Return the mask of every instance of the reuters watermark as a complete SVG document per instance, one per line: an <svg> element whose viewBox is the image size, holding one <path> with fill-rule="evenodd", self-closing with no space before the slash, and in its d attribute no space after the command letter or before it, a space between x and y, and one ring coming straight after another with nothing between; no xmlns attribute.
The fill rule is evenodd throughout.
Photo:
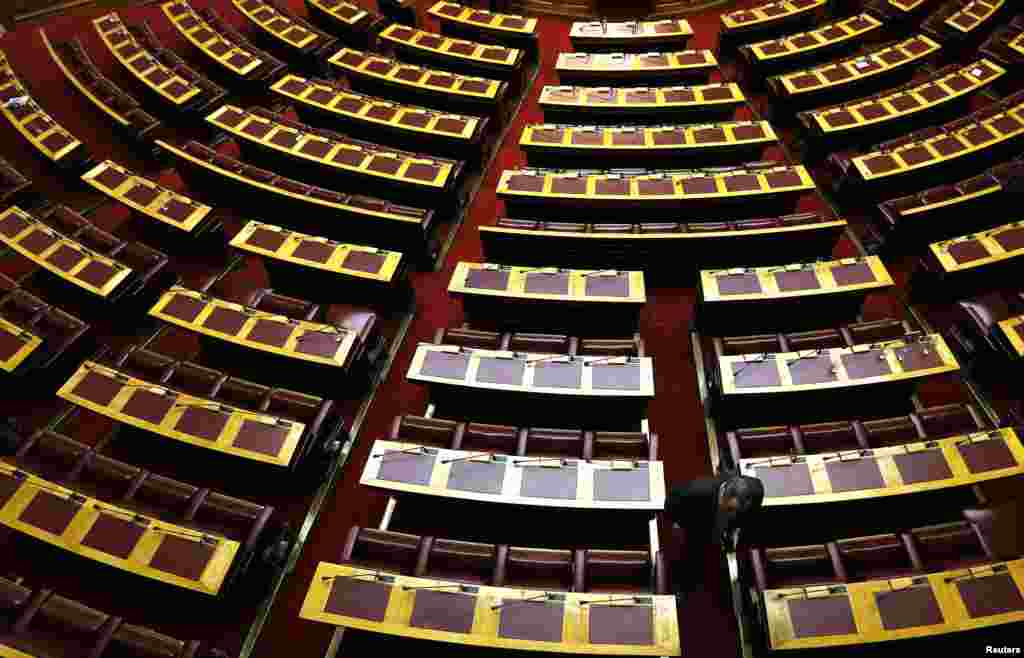
<svg viewBox="0 0 1024 658"><path fill-rule="evenodd" d="M989 655L1021 655L1022 651L1021 647L1015 647L1001 646L1003 647L986 646L985 653Z"/></svg>

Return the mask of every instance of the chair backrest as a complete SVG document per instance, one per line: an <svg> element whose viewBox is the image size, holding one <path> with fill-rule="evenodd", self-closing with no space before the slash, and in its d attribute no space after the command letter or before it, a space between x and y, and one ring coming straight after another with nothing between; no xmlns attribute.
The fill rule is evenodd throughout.
<svg viewBox="0 0 1024 658"><path fill-rule="evenodd" d="M846 342L838 329L831 328L825 329L791 333L787 333L786 336L791 351L826 349L836 348L845 346Z"/></svg>
<svg viewBox="0 0 1024 658"><path fill-rule="evenodd" d="M178 390L203 398L211 398L215 396L226 377L222 372L190 362L183 362L178 364L167 380L168 385Z"/></svg>
<svg viewBox="0 0 1024 658"><path fill-rule="evenodd" d="M593 356L618 356L639 357L644 356L644 343L640 337L638 335L628 338L608 338L596 339L584 338L579 341L578 354Z"/></svg>
<svg viewBox="0 0 1024 658"><path fill-rule="evenodd" d="M494 545L481 543L437 538L433 541L427 562L426 576L441 579L475 583L491 583L493 579L496 559Z"/></svg>
<svg viewBox="0 0 1024 658"><path fill-rule="evenodd" d="M17 460L19 464L46 479L59 481L68 476L70 472L79 461L89 450L88 446L62 434L47 429L37 433L35 437L21 444Z"/></svg>
<svg viewBox="0 0 1024 658"><path fill-rule="evenodd" d="M892 319L885 319L876 321L864 322L851 324L846 327L849 332L854 344L863 344L898 339L911 331L910 327L905 321Z"/></svg>
<svg viewBox="0 0 1024 658"><path fill-rule="evenodd" d="M75 482L75 488L83 491L102 499L113 500L119 499L128 492L133 481L138 477L143 470L135 466L127 464L101 454L93 454L85 463Z"/></svg>
<svg viewBox="0 0 1024 658"><path fill-rule="evenodd" d="M455 421L408 415L396 417L390 438L394 440L403 440L415 443L439 447L451 447L458 431L461 435L460 424Z"/></svg>
<svg viewBox="0 0 1024 658"><path fill-rule="evenodd" d="M653 588L654 574L649 551L625 550L586 549L585 554L585 588L587 592L602 591L621 591L651 593Z"/></svg>
<svg viewBox="0 0 1024 658"><path fill-rule="evenodd" d="M541 353L566 354L570 355L575 352L576 340L566 335L517 332L510 335L508 343L508 349L514 351Z"/></svg>
<svg viewBox="0 0 1024 658"><path fill-rule="evenodd" d="M526 455L548 455L580 458L584 457L584 432L580 430L547 428L530 428L527 433Z"/></svg>
<svg viewBox="0 0 1024 658"><path fill-rule="evenodd" d="M758 577L758 585L763 589L770 589L842 582L833 561L824 544L771 548L752 548L752 557Z"/></svg>
<svg viewBox="0 0 1024 658"><path fill-rule="evenodd" d="M497 332L486 331L463 328L448 328L438 332L435 343L440 344L455 345L470 348L497 350L501 349L502 335Z"/></svg>
<svg viewBox="0 0 1024 658"><path fill-rule="evenodd" d="M130 348L118 360L117 365L118 369L127 374L152 383L162 383L170 376L176 362L170 357L143 348Z"/></svg>
<svg viewBox="0 0 1024 658"><path fill-rule="evenodd" d="M110 647L103 653L104 658L179 658L185 646L185 642L158 632L150 628L127 623L119 626L112 635Z"/></svg>
<svg viewBox="0 0 1024 658"><path fill-rule="evenodd" d="M639 460L653 460L657 459L656 453L652 455L652 437L642 432L628 432L594 431L593 436L592 459L616 459L621 458Z"/></svg>
<svg viewBox="0 0 1024 658"><path fill-rule="evenodd" d="M861 423L868 442L873 447L878 447L911 443L919 441L920 437L916 426L911 417L906 416L871 420L866 420Z"/></svg>
<svg viewBox="0 0 1024 658"><path fill-rule="evenodd" d="M173 519L182 517L186 512L192 499L198 493L198 488L192 485L159 475L150 473L142 482L132 499L133 502L152 510L165 518Z"/></svg>
<svg viewBox="0 0 1024 658"><path fill-rule="evenodd" d="M572 591L574 587L574 552L566 549L550 549L511 547L507 555L505 587L514 587L533 588L558 591Z"/></svg>
<svg viewBox="0 0 1024 658"><path fill-rule="evenodd" d="M716 353L721 356L768 353L778 353L784 351L784 347L780 341L779 336L775 334L724 337L715 340Z"/></svg>
<svg viewBox="0 0 1024 658"><path fill-rule="evenodd" d="M802 425L798 428L802 443L808 453L817 453L861 448L857 438L856 430L850 422L842 421Z"/></svg>
<svg viewBox="0 0 1024 658"><path fill-rule="evenodd" d="M964 517L974 528L987 553L997 560L1011 560L1024 556L1024 539L1021 532L1021 522L1024 515L1024 508L1015 500L994 507L966 509L963 513Z"/></svg>
<svg viewBox="0 0 1024 658"><path fill-rule="evenodd" d="M851 580L864 580L903 577L916 572L913 566L910 555L897 535L887 534L874 536L840 540L836 542L846 571Z"/></svg>
<svg viewBox="0 0 1024 658"><path fill-rule="evenodd" d="M350 559L351 563L367 568L391 571L411 576L415 572L421 538L415 535L365 528L361 528L356 539Z"/></svg>
<svg viewBox="0 0 1024 658"><path fill-rule="evenodd" d="M315 303L297 298L279 294L268 288L258 288L251 293L244 302L249 306L268 313L279 314L294 319L312 321L319 311L320 306Z"/></svg>
<svg viewBox="0 0 1024 658"><path fill-rule="evenodd" d="M512 455L519 454L521 433L519 429L513 426L476 423L468 423L465 429L460 446L461 450L478 451L491 451L499 453Z"/></svg>
<svg viewBox="0 0 1024 658"><path fill-rule="evenodd" d="M958 403L927 408L915 413L925 431L926 435L933 438L973 432L988 426L981 415L974 411L971 405Z"/></svg>
<svg viewBox="0 0 1024 658"><path fill-rule="evenodd" d="M960 568L989 560L988 556L977 535L968 522L957 522L917 528L910 531L926 571L930 572Z"/></svg>

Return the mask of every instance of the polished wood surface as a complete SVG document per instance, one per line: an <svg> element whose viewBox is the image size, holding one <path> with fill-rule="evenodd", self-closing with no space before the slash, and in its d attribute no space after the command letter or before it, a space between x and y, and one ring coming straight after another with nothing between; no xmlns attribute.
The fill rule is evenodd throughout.
<svg viewBox="0 0 1024 658"><path fill-rule="evenodd" d="M977 29L985 30L985 21L991 17L1004 6L1006 0L971 0L943 21L944 25L964 34L969 34Z"/></svg>
<svg viewBox="0 0 1024 658"><path fill-rule="evenodd" d="M859 259L853 258L811 263L799 263L781 266L750 268L736 268L724 270L700 270L701 301L711 303L720 302L751 301L825 296L858 291L881 290L892 287L894 283L882 260L877 256L869 256L863 260L871 270L874 279L868 282L840 284L833 275L833 269L859 263ZM739 294L723 293L719 286L719 277L753 273L758 279L760 291ZM781 288L777 277L789 272L802 272L811 273L817 286L785 290Z"/></svg>
<svg viewBox="0 0 1024 658"><path fill-rule="evenodd" d="M739 32L747 30L754 30L789 20L806 13L812 12L827 5L828 0L780 0L749 8L721 14L722 33Z"/></svg>
<svg viewBox="0 0 1024 658"><path fill-rule="evenodd" d="M625 304L642 304L646 302L646 296L643 271L621 272L614 270L569 270L558 268L536 268L460 261L453 272L448 288L449 294L487 296L523 300L541 300L580 303ZM623 276L628 276L628 289L625 296L587 295L587 282L593 277ZM474 287L467 283L467 279L473 271L499 271L509 273L505 288L497 289ZM563 294L543 293L529 290L532 276L542 278L553 274L565 275L567 292Z"/></svg>
<svg viewBox="0 0 1024 658"><path fill-rule="evenodd" d="M744 474L770 481L772 469L781 469L782 474L795 467L806 468L813 489L799 495L780 495L767 488L763 504L767 507L831 503L881 498L968 486L995 479L1024 475L1024 449L1015 430L1006 428L999 430L866 450L854 450L799 456L787 456L771 458L751 458L741 460L740 469ZM1009 462L1005 467L973 472L959 448L964 445L975 446L993 440L1010 454ZM860 489L848 489L845 483L833 483L827 468L829 464L849 465L854 462L861 464L874 464L881 479ZM904 478L899 466L900 461L915 456L934 457L938 470L944 468L948 476L921 481Z"/></svg>
<svg viewBox="0 0 1024 658"><path fill-rule="evenodd" d="M594 53L576 52L559 54L555 68L560 77L585 77L589 79L605 79L640 80L652 77L673 77L681 75L705 74L718 67L718 61L711 50L686 50L684 51L656 53Z"/></svg>
<svg viewBox="0 0 1024 658"><path fill-rule="evenodd" d="M266 414L253 412L180 392L124 374L115 369L86 360L60 389L58 396L75 404L122 423L157 434L163 437L202 448L228 454L252 461L279 466L289 466L305 427L303 423L288 421ZM286 427L287 436L275 455L242 448L233 444L246 432L243 425L248 422L270 427ZM168 399L174 402L158 422L152 422L125 412L125 408L139 390ZM206 410L224 419L220 429L212 439L177 429L178 424L190 409ZM120 386L108 403L100 404L82 396L82 391L76 391L80 383L91 375L98 375L104 380L111 380Z"/></svg>
<svg viewBox="0 0 1024 658"><path fill-rule="evenodd" d="M807 55L819 50L831 48L867 35L880 29L884 24L871 14L865 12L823 25L819 26L812 30L787 35L781 38L753 43L743 47L742 51L755 63L771 63Z"/></svg>
<svg viewBox="0 0 1024 658"><path fill-rule="evenodd" d="M251 22L260 28L262 33L284 46L308 53L335 43L335 39L311 30L308 26L296 21L291 17L279 11L271 4L262 0L232 0L232 5Z"/></svg>
<svg viewBox="0 0 1024 658"><path fill-rule="evenodd" d="M379 38L393 47L407 48L415 52L432 56L443 66L449 61L456 65L468 65L485 70L499 70L509 73L521 67L524 54L522 50L452 38L395 23L387 27L380 33Z"/></svg>
<svg viewBox="0 0 1024 658"><path fill-rule="evenodd" d="M461 583L380 572L389 591L384 616L379 621L329 612L332 589L339 578L354 582L381 582L367 579L377 573L352 566L321 562L312 580L300 613L301 618L344 627L419 639L507 649L570 653L667 656L681 655L675 596L642 596L637 603L633 597L602 593L557 593L563 609L561 641L545 641L513 639L501 636L502 619L513 611L515 603L526 598L537 602L545 593L531 590L483 586L469 588L475 599L470 629L461 633L412 625L417 596L415 587L433 587L467 594ZM650 644L618 644L592 641L591 617L594 604L622 607L624 613L638 605L650 610Z"/></svg>
<svg viewBox="0 0 1024 658"><path fill-rule="evenodd" d="M92 187L132 209L164 224L189 233L193 232L214 210L209 206L195 201L134 173L112 161L107 160L98 164L83 175L82 180Z"/></svg>
<svg viewBox="0 0 1024 658"><path fill-rule="evenodd" d="M85 496L73 490L18 469L12 465L0 460L0 473L18 483L17 488L0 508L0 523L11 529L88 559L170 585L212 595L218 594L239 548L238 542L149 517L138 515L135 511ZM171 537L212 545L211 555L200 577L194 580L152 567L151 562L163 543ZM104 518L130 521L142 532L133 549L123 558L91 546L87 541L90 531ZM73 503L78 507L59 535L21 519L36 500L42 506L51 498L62 499Z"/></svg>
<svg viewBox="0 0 1024 658"><path fill-rule="evenodd" d="M354 3L346 1L338 2L334 2L330 0L305 0L310 4L325 12L334 18L344 23L351 25L355 25L371 15L367 12Z"/></svg>
<svg viewBox="0 0 1024 658"><path fill-rule="evenodd" d="M735 146L768 145L776 142L778 138L768 121L737 121L711 124L687 124L652 127L632 127L564 126L559 125L535 124L525 126L519 142L522 148L587 155L591 151L655 154L699 155L700 151Z"/></svg>
<svg viewBox="0 0 1024 658"><path fill-rule="evenodd" d="M582 49L592 46L606 48L610 47L637 48L649 47L655 50L670 47L685 47L687 40L695 34L687 20L679 18L658 20L613 22L603 21L575 21L570 28L570 40L575 48Z"/></svg>
<svg viewBox="0 0 1024 658"><path fill-rule="evenodd" d="M161 5L161 9L168 20L187 41L230 72L242 77L246 76L256 70L264 63L258 54L238 44L229 41L208 23L183 0L170 0Z"/></svg>
<svg viewBox="0 0 1024 658"><path fill-rule="evenodd" d="M12 372L41 346L43 342L41 338L0 316L0 344L2 344L2 351L0 351L0 369L8 372Z"/></svg>
<svg viewBox="0 0 1024 658"><path fill-rule="evenodd" d="M735 83L713 83L704 85L660 87L592 87L544 85L538 101L543 109L563 109L570 112L581 111L620 112L624 119L631 113L653 111L673 112L677 110L709 108L720 106L727 108L736 106L746 100L741 88Z"/></svg>
<svg viewBox="0 0 1024 658"><path fill-rule="evenodd" d="M30 93L17 76L4 53L0 50L0 77L7 79L0 82L0 111L11 125L39 152L48 159L58 163L81 146L81 142L70 134L45 111L32 97Z"/></svg>
<svg viewBox="0 0 1024 658"><path fill-rule="evenodd" d="M41 28L38 32L51 59L58 67L69 82L95 106L117 123L123 127L127 127L132 124L116 109L96 96L94 92L85 85L63 60L56 50L45 31Z"/></svg>
<svg viewBox="0 0 1024 658"><path fill-rule="evenodd" d="M929 250L947 274L970 270L1008 260L1024 254L1024 245L1018 247L1017 239L1024 226L1024 221L1004 225L979 233L929 244ZM970 247L978 253L972 253L959 260L956 253L951 253L958 245Z"/></svg>
<svg viewBox="0 0 1024 658"><path fill-rule="evenodd" d="M33 217L15 205L0 213L0 242L64 281L103 298L109 297L119 285L132 274L132 270L114 259L92 252L75 240L65 236ZM39 250L35 250L37 240L47 244ZM68 264L62 262L65 257L76 259Z"/></svg>
<svg viewBox="0 0 1024 658"><path fill-rule="evenodd" d="M972 616L960 588L962 582L990 578L999 579L1008 578L1015 586L1019 596L1024 590L1024 558L1003 563L996 563L917 576L843 584L769 590L763 593L771 647L777 650L791 650L846 646L950 634L1024 621L1024 611L1016 610L987 615ZM823 600L844 601L844 608L852 612L853 626L847 633L798 636L791 611L792 601L812 601L819 598ZM919 589L930 593L931 605L938 615L938 623L921 623L901 628L886 628L880 606L882 598Z"/></svg>
<svg viewBox="0 0 1024 658"><path fill-rule="evenodd" d="M214 338L253 350L265 352L294 360L332 366L341 370L347 367L356 343L356 332L342 327L294 319L279 315L263 312L257 309L209 296L201 292L175 286L164 292L149 312L150 316L208 337ZM208 321L219 312L239 313L247 317L241 327L232 333L208 326ZM308 336L312 338L320 337L334 340L333 352L314 353L303 349L303 339ZM280 334L280 346L258 340L254 337L256 330L265 330ZM172 311L168 308L178 304L190 305L187 311ZM198 301L198 311L190 320L182 316L192 314L195 309L190 307Z"/></svg>
<svg viewBox="0 0 1024 658"><path fill-rule="evenodd" d="M400 492L464 500L526 506L574 509L644 510L660 511L664 508L666 489L663 464L659 461L605 460L563 460L557 457L545 459L504 455L486 452L432 448L402 441L376 440L364 467L360 481L363 485ZM549 469L567 467L576 470L576 487L573 497L561 498L522 495L523 471L526 467ZM596 474L638 473L645 471L648 475L646 480L647 496L644 500L601 499L595 487ZM450 480L454 463L492 464L504 470L497 492L491 493L458 488ZM401 459L414 455L435 455L427 484L419 484L381 477L381 466L390 459ZM622 490L622 498L628 498L627 492Z"/></svg>
<svg viewBox="0 0 1024 658"><path fill-rule="evenodd" d="M505 14L492 12L441 0L429 8L428 14L441 21L457 24L473 30L478 30L500 36L506 34L532 36L536 34L537 18L529 18L514 14Z"/></svg>

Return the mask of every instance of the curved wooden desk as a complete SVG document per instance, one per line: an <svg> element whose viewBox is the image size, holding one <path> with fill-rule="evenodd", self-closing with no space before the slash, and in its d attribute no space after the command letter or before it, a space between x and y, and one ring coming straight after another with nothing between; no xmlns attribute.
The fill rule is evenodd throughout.
<svg viewBox="0 0 1024 658"><path fill-rule="evenodd" d="M203 91L198 85L185 79L159 62L155 56L143 49L125 27L117 13L111 13L92 20L93 26L107 48L131 75L164 101L176 107L183 107Z"/></svg>
<svg viewBox="0 0 1024 658"><path fill-rule="evenodd" d="M69 67L62 58L44 30L40 28L38 32L51 59L58 67L64 76L72 85L96 107L121 127L126 128L130 126L131 122L123 116L121 112L99 98Z"/></svg>
<svg viewBox="0 0 1024 658"><path fill-rule="evenodd" d="M568 84L595 82L620 82L626 84L652 82L664 82L699 79L706 80L712 71L718 68L718 61L711 50L686 50L675 52L630 53L559 53L555 68L561 83Z"/></svg>
<svg viewBox="0 0 1024 658"><path fill-rule="evenodd" d="M276 44L289 51L304 55L308 55L318 51L325 51L338 42L336 38L313 28L302 20L281 12L277 7L263 0L232 0L232 5L252 23L259 27L262 33Z"/></svg>
<svg viewBox="0 0 1024 658"><path fill-rule="evenodd" d="M384 17L363 9L356 3L345 0L305 0L305 5L310 18L329 32L338 35L344 43L360 48L369 48L380 26L387 21Z"/></svg>
<svg viewBox="0 0 1024 658"><path fill-rule="evenodd" d="M545 85L538 100L546 119L553 121L560 119L573 123L583 120L609 123L652 122L669 122L683 116L731 117L734 112L746 99L740 87L736 83L651 88L645 87L581 87Z"/></svg>
<svg viewBox="0 0 1024 658"><path fill-rule="evenodd" d="M819 57L828 52L853 45L860 40L883 28L884 23L870 13L864 12L822 25L808 31L786 35L776 39L751 43L741 47L740 51L746 61L759 73L787 67L805 59Z"/></svg>
<svg viewBox="0 0 1024 658"><path fill-rule="evenodd" d="M13 372L41 346L43 342L41 338L0 316L0 369L6 372Z"/></svg>
<svg viewBox="0 0 1024 658"><path fill-rule="evenodd" d="M758 477L765 486L764 505L768 507L842 502L872 499L968 486L990 480L1018 476L1024 473L1024 449L1014 429L998 430L866 450L852 450L795 457L753 458L740 460L740 470L745 474Z"/></svg>
<svg viewBox="0 0 1024 658"><path fill-rule="evenodd" d="M32 97L28 90L20 81L10 65L5 54L0 50L0 111L11 125L44 157L57 164L72 163L85 159L85 148L80 141L70 134L45 111Z"/></svg>
<svg viewBox="0 0 1024 658"><path fill-rule="evenodd" d="M635 332L639 324L639 314L646 301L643 271L620 272L616 270L569 270L557 268L535 268L460 261L454 270L448 288L449 295L461 299L466 314L480 326L496 323L503 328L514 327L541 330L546 327L573 328L602 332L606 335Z"/></svg>
<svg viewBox="0 0 1024 658"><path fill-rule="evenodd" d="M827 5L828 0L780 0L744 9L721 14L721 35L726 39L732 39L744 33L778 29L783 29L794 20L810 19L817 11Z"/></svg>
<svg viewBox="0 0 1024 658"><path fill-rule="evenodd" d="M757 213L792 212L800 195L814 189L813 181L804 166L782 166L746 169L738 167L727 172L694 170L641 173L612 173L592 174L585 171L537 170L504 170L497 186L498 197L504 201L509 214L520 217L549 216L555 218L580 218L591 221L621 221L623 211L636 212L643 218L678 217L681 212L698 210L707 217L735 216L737 203L757 203Z"/></svg>
<svg viewBox="0 0 1024 658"><path fill-rule="evenodd" d="M858 645L912 638L947 635L1024 621L1024 559L918 576L826 586L769 590L762 593L771 647L778 650L793 650Z"/></svg>
<svg viewBox="0 0 1024 658"><path fill-rule="evenodd" d="M213 595L218 594L239 548L238 542L139 514L135 511L87 497L73 490L30 474L4 462L0 462L0 482L3 493L0 497L0 523L11 529L88 559L170 585Z"/></svg>
<svg viewBox="0 0 1024 658"><path fill-rule="evenodd" d="M687 43L694 33L688 21L680 18L645 21L610 22L604 21L577 21L572 24L569 35L574 49L581 51L600 51L615 50L621 52L628 51L681 49L686 47Z"/></svg>
<svg viewBox="0 0 1024 658"><path fill-rule="evenodd" d="M445 34L461 35L486 41L526 46L536 48L536 31L537 19L511 14L501 14L441 0L429 8L427 13L439 21Z"/></svg>
<svg viewBox="0 0 1024 658"><path fill-rule="evenodd" d="M998 323L998 327L1011 347L1012 353L1019 357L1024 357L1024 316L1016 316L1002 321Z"/></svg>
<svg viewBox="0 0 1024 658"><path fill-rule="evenodd" d="M1024 253L1024 222L1015 222L982 232L930 244L924 263L929 276L924 282L932 288L933 293L965 295L993 287L1004 286L1016 276L1016 270ZM911 284L915 290L918 286L918 282L912 279Z"/></svg>
<svg viewBox="0 0 1024 658"><path fill-rule="evenodd" d="M928 18L922 25L922 29L940 39L963 39L974 35L983 33L987 30L992 28L992 22L998 13L1005 5L1005 0L971 0L938 22L934 24Z"/></svg>
<svg viewBox="0 0 1024 658"><path fill-rule="evenodd" d="M61 234L15 205L0 213L0 242L60 279L102 298L109 298L121 284L134 273L131 269L116 260L96 253L83 247L76 241Z"/></svg>
<svg viewBox="0 0 1024 658"><path fill-rule="evenodd" d="M395 146L406 147L411 144L426 152L465 157L480 155L487 130L488 119L484 117L443 113L423 107L394 103L385 99L361 94L316 80L287 74L271 86L271 90L291 101L300 117L326 118L340 123L353 131L364 132L377 141L378 135Z"/></svg>
<svg viewBox="0 0 1024 658"><path fill-rule="evenodd" d="M459 71L505 79L516 78L521 72L525 52L518 49L461 40L395 23L386 27L378 37L409 61L419 61L448 70Z"/></svg>
<svg viewBox="0 0 1024 658"><path fill-rule="evenodd" d="M552 592L472 585L372 571L345 565L320 562L300 611L301 618L345 627L412 638L507 649L573 653L670 656L681 655L675 596L617 596L613 594Z"/></svg>
<svg viewBox="0 0 1024 658"><path fill-rule="evenodd" d="M251 461L283 467L289 466L305 428L302 423L242 409L183 393L124 374L112 368L86 360L57 392L59 397L104 416L163 437L209 450L228 454Z"/></svg>
<svg viewBox="0 0 1024 658"><path fill-rule="evenodd" d="M737 121L712 124L685 124L646 128L633 126L615 127L533 124L525 126L519 142L521 149L526 152L530 164L541 166L545 164L556 165L569 161L577 163L591 163L595 157L610 165L641 164L667 159L692 157L707 160L738 160L743 162L756 160L767 146L776 142L778 137L767 121Z"/></svg>
<svg viewBox="0 0 1024 658"><path fill-rule="evenodd" d="M715 335L731 326L745 326L748 331L791 330L804 324L799 319L790 317L786 310L793 311L796 300L800 300L800 314L812 328L835 325L856 320L867 296L873 292L883 291L894 286L891 276L878 255L861 259L855 258L767 267L701 271L698 319L700 326Z"/></svg>
<svg viewBox="0 0 1024 658"><path fill-rule="evenodd" d="M426 104L443 108L490 115L500 114L508 85L504 82L491 79L456 75L443 70L425 69L380 56L344 48L330 58L329 63L340 70L357 90L365 89L371 93L377 89L409 96Z"/></svg>
<svg viewBox="0 0 1024 658"><path fill-rule="evenodd" d="M0 643L0 655L3 658L43 658L41 657L32 655L2 643Z"/></svg>
<svg viewBox="0 0 1024 658"><path fill-rule="evenodd" d="M234 43L218 31L192 9L186 0L170 0L160 5L167 20L174 25L180 35L228 73L243 79L261 67L265 62L263 53L249 49L243 44Z"/></svg>
<svg viewBox="0 0 1024 658"><path fill-rule="evenodd" d="M131 172L126 168L111 161L107 160L98 164L82 176L82 180L92 187L139 213L187 233L198 233L197 229L207 218L213 210L210 206L202 204Z"/></svg>
<svg viewBox="0 0 1024 658"><path fill-rule="evenodd" d="M400 441L376 440L367 460L360 480L361 484L393 491L472 501L568 509L645 510L663 510L666 495L663 465L661 461L597 460L517 457L500 454L428 447Z"/></svg>

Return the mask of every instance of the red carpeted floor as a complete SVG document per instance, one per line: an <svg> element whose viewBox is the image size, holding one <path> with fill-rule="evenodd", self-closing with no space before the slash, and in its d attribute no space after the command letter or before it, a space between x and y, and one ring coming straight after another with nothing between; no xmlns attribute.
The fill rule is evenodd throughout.
<svg viewBox="0 0 1024 658"><path fill-rule="evenodd" d="M298 619L299 608L318 561L336 559L351 525L377 526L388 497L359 485L358 480L371 442L386 433L395 414L424 412L428 401L425 389L407 382L404 376L417 342L431 339L436 328L462 324L461 308L447 296L446 285L456 262L482 260L477 226L492 222L502 211L493 190L502 170L526 163L517 143L523 124L544 121L536 100L542 85L558 83L552 67L559 52L572 49L568 39L569 20L543 16L539 23L541 49L539 75L491 165L440 272L418 272L412 276L417 306L415 317L386 380L381 384L350 457L310 534L294 571L287 577L252 655L261 658L319 658L330 643L333 628ZM695 297L694 288L659 288L649 291L640 331L655 362L656 397L649 409L650 426L661 438L660 449L670 483L710 473L711 469L689 333ZM33 24L26 24L0 39L0 45L46 107L100 159L109 157L143 172L146 167L65 82L44 52ZM728 591L713 586L688 598L679 615L683 655L711 658L736 656L736 630ZM166 624L142 618L186 636L207 640L237 654L258 600L233 601L231 614L218 620L215 606L177 606ZM82 208L97 198L75 183L61 180L43 163L33 158L5 125L0 153L30 176L46 196ZM81 36L97 64L119 82L125 78L100 43L87 19L87 15L48 18L44 25L53 39ZM59 407L50 396L6 390L2 410L16 415L24 428L38 427ZM122 10L125 21L149 19L163 39L201 69L206 66L171 29L157 6ZM715 48L720 9L687 17L696 32L693 48ZM120 345L136 338L136 317L106 317L102 337ZM900 296L884 295L870 299L866 319L905 314ZM103 579L85 573L76 592L87 602L98 600L113 605L118 593L101 593ZM449 529L472 525L473 519L447 519L444 501L430 507L436 535L457 537ZM309 502L308 492L293 497L274 491L288 521L300 522ZM610 548L642 544L646 538L609 521L605 546ZM186 254L171 254L187 281L197 281L214 266L196 262ZM359 637L343 644L341 655L365 658L386 646ZM216 6L225 18L248 32L248 27L227 0L194 0L194 7ZM231 285L242 289L262 285L262 271L248 267L232 275ZM114 230L125 230L126 214L106 206L93 219ZM550 527L551 542L572 546L573 527ZM150 605L163 607L159 602L122 600L121 608L145 616ZM800 209L828 211L822 197L806 194ZM63 573L47 582L60 589L73 586L74 573ZM836 255L851 255L857 250L852 240L842 240ZM180 189L183 185L172 172L162 172L160 180ZM772 147L764 159L785 159L782 148ZM718 569L717 557L708 554L705 567L710 571ZM31 580L48 568L39 564L24 576ZM301 0L287 2L298 13L305 13ZM203 131L185 127L180 135L199 136ZM404 644L405 651L429 651L414 644ZM895 272L901 284L907 279L904 266ZM751 110L742 109L737 118L750 118ZM743 0L728 7L754 4L753 0ZM229 222L242 220L225 210ZM438 29L432 20L426 20L428 29ZM543 530L544 518L538 513L537 522ZM248 483L256 491L262 483Z"/></svg>

